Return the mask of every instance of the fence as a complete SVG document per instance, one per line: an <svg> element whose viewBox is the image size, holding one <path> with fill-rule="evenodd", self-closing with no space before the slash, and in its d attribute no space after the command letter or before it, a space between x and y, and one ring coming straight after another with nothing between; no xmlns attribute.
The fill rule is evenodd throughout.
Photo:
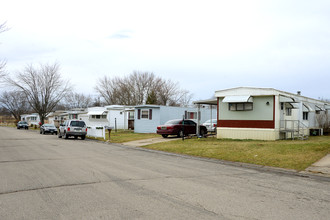
<svg viewBox="0 0 330 220"><path fill-rule="evenodd" d="M87 136L89 136L98 138L102 137L101 138L105 139L105 131L106 133L105 127L95 126L89 126L87 130Z"/></svg>

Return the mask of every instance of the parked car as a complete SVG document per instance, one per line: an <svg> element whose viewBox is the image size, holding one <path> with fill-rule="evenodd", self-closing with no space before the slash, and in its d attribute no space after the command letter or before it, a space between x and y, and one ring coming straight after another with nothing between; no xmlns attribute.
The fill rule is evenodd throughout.
<svg viewBox="0 0 330 220"><path fill-rule="evenodd" d="M196 129L197 125L194 121L190 120L177 119L175 120L171 120L167 122L163 125L158 126L157 129L157 134L159 134L166 138L170 135L176 135L179 137L185 136L189 134L196 134ZM205 136L203 135L207 134L207 130L205 126L201 125L200 126L200 135Z"/></svg>
<svg viewBox="0 0 330 220"><path fill-rule="evenodd" d="M58 131L57 133L57 128L52 124L43 124L40 128L40 134L44 134L48 133L57 135Z"/></svg>
<svg viewBox="0 0 330 220"><path fill-rule="evenodd" d="M19 121L17 124L17 129L22 129L20 128L28 129L29 126L27 122L25 121Z"/></svg>
<svg viewBox="0 0 330 220"><path fill-rule="evenodd" d="M217 119L210 119L206 121L202 124L207 128L208 132L215 132L217 127Z"/></svg>
<svg viewBox="0 0 330 220"><path fill-rule="evenodd" d="M87 127L85 122L81 120L67 120L62 124L60 125L58 135L59 138L63 138L62 137L66 139L71 136L72 136L75 138L79 137L83 140L85 139L87 132Z"/></svg>

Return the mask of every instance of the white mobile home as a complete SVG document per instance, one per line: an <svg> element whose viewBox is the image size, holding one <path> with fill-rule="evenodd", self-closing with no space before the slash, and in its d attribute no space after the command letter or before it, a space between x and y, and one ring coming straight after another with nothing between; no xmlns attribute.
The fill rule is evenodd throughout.
<svg viewBox="0 0 330 220"><path fill-rule="evenodd" d="M56 125L54 126L59 127L60 123L64 121L64 117L63 114L64 114L68 111L61 110L57 110L57 111L49 113L47 116L48 119L48 123L51 124Z"/></svg>
<svg viewBox="0 0 330 220"><path fill-rule="evenodd" d="M197 121L198 119L198 112L197 108L183 107L164 106L156 105L141 105L135 107L134 132L139 133L156 133L157 126L161 125L170 120L175 119L180 119L184 117L186 119L191 119ZM200 121L203 122L211 118L211 111L205 107L200 110ZM213 111L212 116L214 118L216 118L216 111Z"/></svg>
<svg viewBox="0 0 330 220"><path fill-rule="evenodd" d="M129 129L133 130L134 128L134 107L130 106L116 105L110 105L105 107L108 111L108 121L110 122L110 126L116 129Z"/></svg>
<svg viewBox="0 0 330 220"><path fill-rule="evenodd" d="M105 107L93 107L86 109L86 111L82 113L78 114L78 119L85 121L86 125L89 127L100 127L109 126L109 122L107 117L108 113L108 109L107 111Z"/></svg>
<svg viewBox="0 0 330 220"><path fill-rule="evenodd" d="M81 119L85 121L88 126L93 126L102 127L106 126L113 127L113 129L132 129L134 128L130 122L132 119L134 122L134 108L125 106L115 105L108 105L110 106L100 107L92 107L87 109L86 113L82 114L79 114L79 119Z"/></svg>
<svg viewBox="0 0 330 220"><path fill-rule="evenodd" d="M218 106L217 138L249 139L273 140L291 138L303 138L309 135L312 130L322 134L322 122L321 118L329 117L330 103L302 96L299 94L294 94L270 88L258 88L240 87L236 88L216 91L215 96L217 99Z"/></svg>
<svg viewBox="0 0 330 220"><path fill-rule="evenodd" d="M34 125L39 125L40 121L40 118L38 113L34 113L30 114L25 114L20 116L22 121L26 121L29 125L29 126Z"/></svg>
<svg viewBox="0 0 330 220"><path fill-rule="evenodd" d="M86 113L85 109L70 109L72 110L63 111L63 113L58 115L57 117L60 123L60 124L64 122L66 120L76 119L80 119L79 116L79 115L84 114Z"/></svg>

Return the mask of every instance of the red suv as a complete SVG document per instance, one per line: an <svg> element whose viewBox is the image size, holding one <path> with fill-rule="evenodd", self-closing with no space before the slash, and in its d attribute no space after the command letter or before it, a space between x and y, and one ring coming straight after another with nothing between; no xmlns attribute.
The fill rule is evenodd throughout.
<svg viewBox="0 0 330 220"><path fill-rule="evenodd" d="M179 137L185 136L189 134L196 134L196 129L197 125L194 121L190 120L187 120L178 119L174 120L171 120L167 122L163 125L158 126L157 129L157 134L159 134L166 138L170 135L176 135ZM207 128L205 126L201 125L200 125L200 135L203 136L208 133L207 132Z"/></svg>

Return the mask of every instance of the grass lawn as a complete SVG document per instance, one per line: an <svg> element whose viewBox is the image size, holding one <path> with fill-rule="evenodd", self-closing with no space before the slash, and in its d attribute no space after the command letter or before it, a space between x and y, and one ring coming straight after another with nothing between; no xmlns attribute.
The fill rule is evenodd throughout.
<svg viewBox="0 0 330 220"><path fill-rule="evenodd" d="M326 155L330 153L330 136L313 136L306 140L289 140L267 141L245 140L239 140L217 139L213 137L199 139L195 138L191 139L179 140L145 146L146 148L170 152L195 156L202 157L255 164L276 167L292 169L300 171L305 169Z"/></svg>
<svg viewBox="0 0 330 220"><path fill-rule="evenodd" d="M149 138L160 137L160 135L147 133L134 133L133 131L123 130L117 130L117 132L116 133L113 129L111 132L110 138L110 142L115 143L122 143L137 140L147 139ZM104 141L108 141L108 132L106 132L106 140L105 140L102 138L97 138L87 137L90 139L96 139Z"/></svg>

